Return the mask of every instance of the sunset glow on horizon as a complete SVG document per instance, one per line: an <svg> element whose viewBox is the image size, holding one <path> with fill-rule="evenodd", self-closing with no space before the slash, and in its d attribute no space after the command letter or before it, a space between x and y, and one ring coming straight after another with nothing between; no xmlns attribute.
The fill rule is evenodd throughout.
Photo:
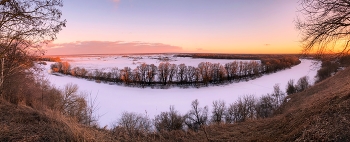
<svg viewBox="0 0 350 142"><path fill-rule="evenodd" d="M72 0L65 1L62 8L63 18L67 20L67 27L62 30L58 35L56 40L46 48L48 50L47 54L92 54L131 53L152 53L156 52L163 53L173 52L200 53L222 53L255 54L279 54L300 53L301 49L300 38L299 32L295 28L294 21L297 17L298 3L296 0L287 1L265 0L253 0L249 1L231 0L220 0L216 1L208 0L154 0L150 1L140 0Z"/></svg>

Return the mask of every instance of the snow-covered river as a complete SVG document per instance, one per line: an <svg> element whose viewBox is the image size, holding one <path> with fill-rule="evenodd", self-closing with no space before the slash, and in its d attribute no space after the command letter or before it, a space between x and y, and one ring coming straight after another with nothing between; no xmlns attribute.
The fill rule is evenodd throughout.
<svg viewBox="0 0 350 142"><path fill-rule="evenodd" d="M319 65L313 65L314 61L302 59L300 64L289 69L283 70L273 74L265 75L256 79L227 85L196 88L192 88L184 89L175 87L170 89L135 88L116 85L111 85L104 83L98 83L69 76L58 76L49 74L48 71L44 71L45 76L57 87L61 88L65 85L69 83L77 84L79 87L79 91L84 91L91 94L92 99L97 96L98 111L96 112L101 116L98 121L101 127L106 125L110 126L121 114L124 111L134 112L146 114L151 118L163 111L168 111L170 105L174 105L176 110L178 110L181 114L185 114L190 109L190 105L193 100L198 99L201 107L202 106L208 105L210 110L213 101L218 100L224 100L227 104L233 102L244 95L253 95L257 97L273 92L273 87L276 83L280 85L281 88L284 92L288 80L293 79L296 81L301 77L305 76L309 76L311 82L313 82L315 76ZM44 69L49 70L51 62L48 62ZM86 62L91 65L94 64L98 64L98 62Z"/></svg>

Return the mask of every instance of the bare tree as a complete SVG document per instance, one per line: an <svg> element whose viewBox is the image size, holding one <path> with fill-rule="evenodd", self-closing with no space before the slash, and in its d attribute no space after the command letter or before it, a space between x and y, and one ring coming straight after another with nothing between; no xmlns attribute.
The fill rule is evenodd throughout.
<svg viewBox="0 0 350 142"><path fill-rule="evenodd" d="M120 78L119 72L120 73L119 69L115 67L116 68L112 68L111 71L111 75L112 81L116 83L119 82Z"/></svg>
<svg viewBox="0 0 350 142"><path fill-rule="evenodd" d="M32 71L34 70L27 70L32 67L33 67L33 65L32 58L25 53L21 52L17 47L12 47L5 51L6 58L1 58L0 56L1 61L0 72L1 70L0 79L0 98L4 95L10 95L13 93L9 93L12 91L5 91L13 86L13 84L17 84L16 82L20 81L25 78L27 74L30 79L32 74L33 76ZM4 49L1 46L0 50ZM2 93L7 93L6 92L10 94L4 94ZM23 86L21 87L25 87L27 86Z"/></svg>
<svg viewBox="0 0 350 142"><path fill-rule="evenodd" d="M93 80L94 76L92 71L88 71L87 76L88 81L89 80Z"/></svg>
<svg viewBox="0 0 350 142"><path fill-rule="evenodd" d="M181 84L185 83L187 81L187 77L188 73L187 75L188 70L186 65L185 64L181 64L178 66L177 79L180 83Z"/></svg>
<svg viewBox="0 0 350 142"><path fill-rule="evenodd" d="M198 68L200 72L200 74L203 80L203 82L205 85L209 85L207 84L212 81L213 67L212 63L208 62L201 62L198 66Z"/></svg>
<svg viewBox="0 0 350 142"><path fill-rule="evenodd" d="M158 67L158 77L160 82L164 85L166 85L169 79L170 65L170 63L168 62L165 63L161 62Z"/></svg>
<svg viewBox="0 0 350 142"><path fill-rule="evenodd" d="M244 103L246 108L245 111L246 109L246 118L253 119L257 118L256 117L256 109L255 111L256 100L254 96L252 95L246 95L242 98L244 99Z"/></svg>
<svg viewBox="0 0 350 142"><path fill-rule="evenodd" d="M239 67L238 66L238 62L236 61L232 62L231 63L231 67L232 65L230 72L230 73L232 77L232 79L235 79L236 76L237 78L238 74L237 72Z"/></svg>
<svg viewBox="0 0 350 142"><path fill-rule="evenodd" d="M42 100L46 106L48 108L52 110L60 110L61 108L61 101L63 97L63 96L60 90L53 86L51 86L47 88L45 94L44 94L45 96L43 100ZM42 82L41 84L43 84Z"/></svg>
<svg viewBox="0 0 350 142"><path fill-rule="evenodd" d="M246 66L247 74L248 77L252 77L253 71L253 65L252 61L248 61L250 62L246 62Z"/></svg>
<svg viewBox="0 0 350 142"><path fill-rule="evenodd" d="M233 79L237 76L238 66L238 62L236 61L232 61L234 62L226 63L224 67L226 71L227 79L231 81Z"/></svg>
<svg viewBox="0 0 350 142"><path fill-rule="evenodd" d="M236 118L237 114L235 113L239 112L237 110L237 105L234 103L233 103L229 105L225 112L225 122L230 124L236 122Z"/></svg>
<svg viewBox="0 0 350 142"><path fill-rule="evenodd" d="M350 38L350 0L301 0L300 2L302 7L300 11L303 16L297 20L296 25L299 30L303 33L303 38L302 40L304 44L303 49L304 53L307 53L315 51L319 55L323 55L329 53L337 53L340 55L348 54L350 50L349 46ZM342 47L338 49L337 47Z"/></svg>
<svg viewBox="0 0 350 142"><path fill-rule="evenodd" d="M226 76L226 69L219 63L214 63L216 64L212 64L211 70L212 74L211 73L212 77L213 83L218 83L222 81L223 81Z"/></svg>
<svg viewBox="0 0 350 142"><path fill-rule="evenodd" d="M188 80L188 82L193 83L195 79L196 73L196 68L192 66L188 66L187 76Z"/></svg>
<svg viewBox="0 0 350 142"><path fill-rule="evenodd" d="M62 66L61 69L63 74L68 74L70 72L71 66L68 62L62 62Z"/></svg>
<svg viewBox="0 0 350 142"><path fill-rule="evenodd" d="M194 75L193 73L194 76L193 81L197 87L199 84L199 82L203 81L203 76L202 76L200 68L194 68L194 73L193 71Z"/></svg>
<svg viewBox="0 0 350 142"><path fill-rule="evenodd" d="M244 77L248 77L249 74L250 76L249 63L247 62L243 62L242 66L241 64L242 70L242 74Z"/></svg>
<svg viewBox="0 0 350 142"><path fill-rule="evenodd" d="M53 72L58 72L62 73L62 62L58 62L54 64L50 64L52 65L50 67Z"/></svg>
<svg viewBox="0 0 350 142"><path fill-rule="evenodd" d="M236 122L242 122L246 120L247 118L247 113L246 104L245 104L243 99L242 98L238 98L232 106L230 106L230 110L231 108L233 112L233 121Z"/></svg>
<svg viewBox="0 0 350 142"><path fill-rule="evenodd" d="M259 62L255 61L251 61L250 63L252 68L252 74L255 76L259 76L260 74L260 68L261 66Z"/></svg>
<svg viewBox="0 0 350 142"><path fill-rule="evenodd" d="M124 69L120 70L120 79L127 85L129 85L131 81L132 77L132 72L130 67L124 67Z"/></svg>
<svg viewBox="0 0 350 142"><path fill-rule="evenodd" d="M88 72L85 68L81 68L77 71L77 75L83 78L86 78L86 76Z"/></svg>
<svg viewBox="0 0 350 142"><path fill-rule="evenodd" d="M112 75L112 73L110 72L105 72L107 71L103 72L102 76L102 80L105 82L112 81L112 77L111 79Z"/></svg>
<svg viewBox="0 0 350 142"><path fill-rule="evenodd" d="M64 91L63 89L63 94L61 110L60 110L62 113L67 115L70 114L70 110L72 110L71 108L75 107L75 102L77 101L77 97L78 97L76 93L77 93L78 89L78 86L75 84L67 84L65 87Z"/></svg>
<svg viewBox="0 0 350 142"><path fill-rule="evenodd" d="M275 108L277 108L282 104L285 97L285 96L284 92L282 92L279 86L279 84L276 84L272 87L274 88L274 92L272 93L272 97L274 97L275 103Z"/></svg>
<svg viewBox="0 0 350 142"><path fill-rule="evenodd" d="M1 35L0 39L1 43L7 45L6 47L14 43L19 40L26 41L21 43L26 45L28 49L34 45L39 46L40 43L54 40L56 38L56 34L65 26L66 21L61 19L62 12L57 8L63 6L62 0L0 0L0 13L1 17L0 26Z"/></svg>
<svg viewBox="0 0 350 142"><path fill-rule="evenodd" d="M207 124L208 118L208 107L206 106L203 108L199 107L199 103L197 99L191 103L191 109L185 116L185 123L188 127L189 128L196 131L201 127L199 126L205 125Z"/></svg>
<svg viewBox="0 0 350 142"><path fill-rule="evenodd" d="M90 105L86 100L86 94L82 93L83 94L77 94L78 92L78 86L75 84L67 84L62 92L62 98L60 105L61 105L59 111L63 114L73 118L78 122L83 124L90 125L96 122L96 117L92 116L96 108L94 103L96 102L94 101L90 102Z"/></svg>
<svg viewBox="0 0 350 142"><path fill-rule="evenodd" d="M223 121L226 108L225 104L226 103L222 100L218 101L214 101L213 104L212 117L211 121L214 122L218 123L218 124L222 122Z"/></svg>
<svg viewBox="0 0 350 142"><path fill-rule="evenodd" d="M175 78L176 72L177 74L178 66L175 64L170 64L169 69L169 82L172 83L174 78Z"/></svg>
<svg viewBox="0 0 350 142"><path fill-rule="evenodd" d="M218 80L219 82L223 82L227 77L226 70L223 65L220 65L219 68L218 77L219 79Z"/></svg>
<svg viewBox="0 0 350 142"><path fill-rule="evenodd" d="M219 77L220 65L219 63L216 63L212 64L211 70L212 74L211 73L212 77L211 76L213 83L217 83L219 81Z"/></svg>
<svg viewBox="0 0 350 142"><path fill-rule="evenodd" d="M70 70L70 74L73 76L78 76L78 71L81 69L79 67L75 67Z"/></svg>
<svg viewBox="0 0 350 142"><path fill-rule="evenodd" d="M148 65L144 63L140 64L142 65L137 66L137 68L140 74L140 80L142 85L144 85L146 83L147 71Z"/></svg>
<svg viewBox="0 0 350 142"><path fill-rule="evenodd" d="M147 74L146 81L148 84L149 85L153 82L157 73L157 66L156 66L153 64L149 65L147 65Z"/></svg>
<svg viewBox="0 0 350 142"><path fill-rule="evenodd" d="M241 80L242 75L243 77L245 73L244 74L244 70L245 66L244 68L244 62L242 61L241 60L238 64L238 75Z"/></svg>
<svg viewBox="0 0 350 142"><path fill-rule="evenodd" d="M233 76L231 71L233 67L231 63L227 63L224 65L226 72L227 76L227 80L231 80Z"/></svg>
<svg viewBox="0 0 350 142"><path fill-rule="evenodd" d="M243 122L249 119L254 119L256 116L256 112L255 108L256 104L256 101L253 95L247 95L242 98L238 98L234 104L231 104L229 108L227 113L229 117L225 119L231 122Z"/></svg>
<svg viewBox="0 0 350 142"><path fill-rule="evenodd" d="M135 68L132 72L132 82L134 82L136 84L140 83L142 79L142 76L140 71L139 68Z"/></svg>
<svg viewBox="0 0 350 142"><path fill-rule="evenodd" d="M95 69L93 72L94 79L98 81L101 81L103 76L103 70L101 69Z"/></svg>
<svg viewBox="0 0 350 142"><path fill-rule="evenodd" d="M93 125L97 126L98 124L97 125L98 118L101 117L95 114L98 110L98 105L96 101L97 101L97 96L94 98L91 97L91 94L89 94L89 96L86 95L88 94L86 93L82 93L81 96L82 94L85 98L86 103L87 101L87 107L85 109L86 115L84 120L83 118L83 124L85 124L89 126L95 126ZM87 98L88 96L89 98L89 100L87 100Z"/></svg>

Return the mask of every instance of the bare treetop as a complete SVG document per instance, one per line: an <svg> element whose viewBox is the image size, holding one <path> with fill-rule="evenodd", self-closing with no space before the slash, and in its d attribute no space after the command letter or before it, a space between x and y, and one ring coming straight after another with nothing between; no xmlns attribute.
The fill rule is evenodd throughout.
<svg viewBox="0 0 350 142"><path fill-rule="evenodd" d="M299 17L296 23L297 28L302 32L303 52L306 53L310 53L315 52L319 55L324 55L330 53L335 53L339 56L341 56L349 53L350 49L349 47L350 37L350 0L300 0L302 8L300 11L304 17Z"/></svg>
<svg viewBox="0 0 350 142"><path fill-rule="evenodd" d="M56 39L56 34L66 25L66 20L61 20L62 12L58 8L63 6L62 0L0 0L0 42L3 46L8 48L14 44L21 44L22 47L25 46L25 48L30 47L34 47L38 48L41 43L46 43L55 39Z"/></svg>

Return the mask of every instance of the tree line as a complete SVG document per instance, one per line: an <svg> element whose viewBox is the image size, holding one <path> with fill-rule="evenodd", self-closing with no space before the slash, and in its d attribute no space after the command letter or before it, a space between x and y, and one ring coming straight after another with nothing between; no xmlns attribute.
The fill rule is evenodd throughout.
<svg viewBox="0 0 350 142"><path fill-rule="evenodd" d="M350 55L344 55L337 59L327 58L320 60L322 61L321 66L321 67L317 72L316 78L316 82L320 82L330 77L336 73L343 67L348 67L350 64Z"/></svg>
<svg viewBox="0 0 350 142"><path fill-rule="evenodd" d="M265 59L260 61L234 61L223 65L219 63L202 62L196 67L183 64L178 65L167 62L162 62L157 66L153 64L149 64L143 63L139 65L133 70L129 67L120 68L113 68L109 71L105 71L101 69L96 69L91 71L84 68L77 67L73 67L67 62L57 62L51 65L52 72L55 72L96 81L97 82L113 82L119 84L124 84L128 86L139 86L141 87L158 85L165 86L173 85L184 86L193 86L197 87L202 86L207 86L211 84L221 84L244 79L253 79L259 77L264 74L271 73L291 67L300 63L299 59L295 57L286 57L280 58Z"/></svg>
<svg viewBox="0 0 350 142"><path fill-rule="evenodd" d="M208 53L183 53L174 55L176 57L185 57L196 58L213 59L230 59L247 60L260 60L266 58L277 58L290 57L301 56L297 54L226 54Z"/></svg>

